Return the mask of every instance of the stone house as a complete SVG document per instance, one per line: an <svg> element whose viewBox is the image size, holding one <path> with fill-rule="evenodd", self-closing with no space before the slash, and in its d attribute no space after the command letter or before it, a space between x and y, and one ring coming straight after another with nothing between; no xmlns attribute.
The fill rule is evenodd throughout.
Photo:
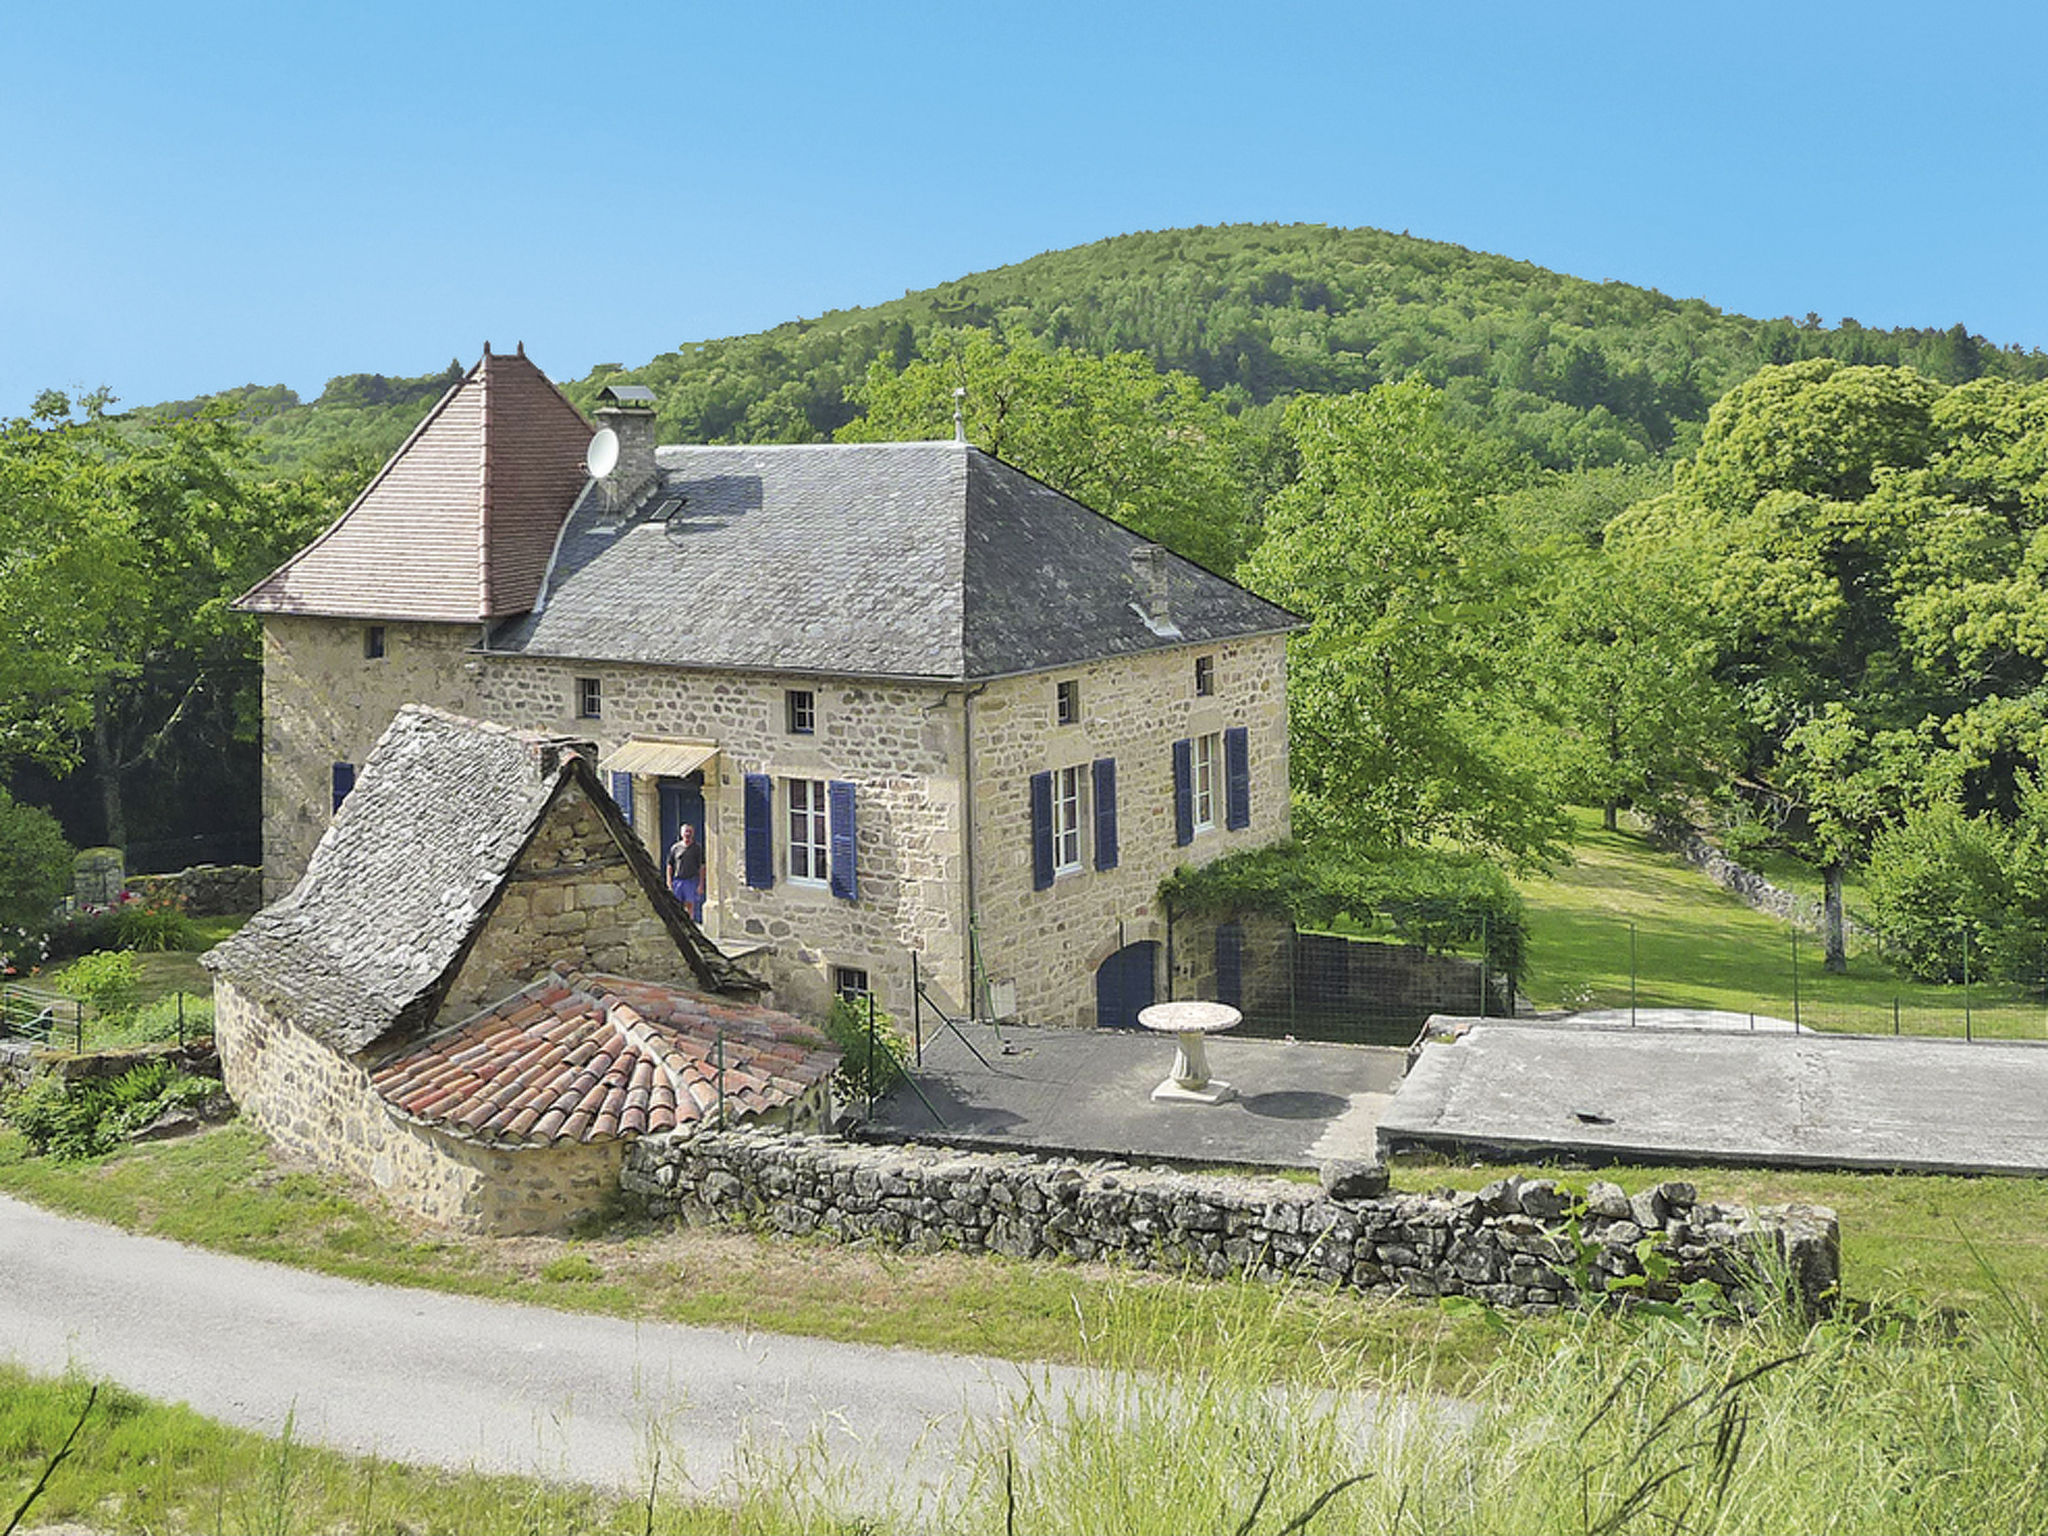
<svg viewBox="0 0 2048 1536"><path fill-rule="evenodd" d="M824 1121L838 1055L816 1031L754 1002L761 988L704 941L575 744L486 724L415 704L398 711L291 891L204 958L215 979L215 1032L225 1083L242 1110L285 1149L385 1189L433 1221L501 1232L556 1229L608 1200L628 1141L710 1123Z"/></svg>
<svg viewBox="0 0 2048 1536"><path fill-rule="evenodd" d="M702 929L770 981L783 1007L814 1013L834 995L870 992L901 1019L910 1013L913 972L948 1011L1062 1024L1125 1023L1170 985L1158 882L1176 867L1287 836L1286 611L1159 547L965 442L739 447L657 447L653 394L639 385L604 391L599 436L529 360L485 351L336 525L240 600L264 621L266 891L290 888L384 725L409 701L595 743L608 793L653 856L691 823L707 851Z"/></svg>

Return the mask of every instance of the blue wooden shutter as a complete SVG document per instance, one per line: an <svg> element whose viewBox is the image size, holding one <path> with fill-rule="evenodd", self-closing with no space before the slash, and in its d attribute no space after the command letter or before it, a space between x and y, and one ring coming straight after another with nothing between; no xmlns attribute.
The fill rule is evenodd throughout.
<svg viewBox="0 0 2048 1536"><path fill-rule="evenodd" d="M633 775L629 772L614 771L610 775L610 787L611 795L629 826L634 824L634 804Z"/></svg>
<svg viewBox="0 0 2048 1536"><path fill-rule="evenodd" d="M1034 889L1042 890L1051 887L1054 879L1054 854L1052 824L1052 776L1049 771L1032 774L1030 785L1031 840Z"/></svg>
<svg viewBox="0 0 2048 1536"><path fill-rule="evenodd" d="M1114 869L1118 862L1118 840L1115 761L1111 757L1093 761L1094 867L1099 870Z"/></svg>
<svg viewBox="0 0 2048 1536"><path fill-rule="evenodd" d="M832 894L837 898L851 902L858 899L856 860L855 784L847 781L830 781L828 793L829 819L829 883Z"/></svg>
<svg viewBox="0 0 2048 1536"><path fill-rule="evenodd" d="M1219 924L1216 931L1216 1001L1238 1008L1242 1003L1242 990L1244 935L1242 924L1234 919Z"/></svg>
<svg viewBox="0 0 2048 1536"><path fill-rule="evenodd" d="M354 786L356 775L355 765L347 762L334 762L331 772L332 810L338 812L343 802Z"/></svg>
<svg viewBox="0 0 2048 1536"><path fill-rule="evenodd" d="M1177 846L1185 846L1193 842L1194 830L1193 775L1192 739L1180 739L1173 743L1174 807Z"/></svg>
<svg viewBox="0 0 2048 1536"><path fill-rule="evenodd" d="M1245 727L1235 727L1224 731L1224 743L1226 805L1225 824L1228 829L1244 829L1250 824L1249 797L1248 734Z"/></svg>
<svg viewBox="0 0 2048 1536"><path fill-rule="evenodd" d="M744 776L744 797L743 802L745 882L750 888L770 889L774 883L773 813L774 809L773 780L766 774L749 773Z"/></svg>

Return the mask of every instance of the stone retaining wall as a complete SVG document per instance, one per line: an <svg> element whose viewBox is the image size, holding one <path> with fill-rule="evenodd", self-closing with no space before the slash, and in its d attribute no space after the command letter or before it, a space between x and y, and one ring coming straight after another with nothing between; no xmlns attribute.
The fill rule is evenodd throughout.
<svg viewBox="0 0 2048 1536"><path fill-rule="evenodd" d="M953 1248L1027 1258L1111 1259L1147 1268L1276 1279L1300 1276L1377 1295L1465 1295L1504 1309L1540 1312L1581 1303L1582 1288L1673 1299L1681 1286L1702 1278L1739 1291L1760 1254L1770 1256L1806 1308L1826 1309L1839 1272L1835 1213L1820 1207L1746 1208L1700 1202L1691 1185L1665 1182L1632 1196L1599 1180L1580 1197L1551 1179L1503 1179L1476 1193L1388 1194L1345 1200L1288 1180L1137 1170L1115 1162L1072 1164L1020 1154L964 1154L932 1148L857 1146L837 1139L708 1132L687 1140L644 1138L629 1151L621 1176L623 1192L654 1216L763 1225L775 1231L930 1250ZM1645 1252L1670 1259L1669 1272L1652 1281L1643 1275Z"/></svg>
<svg viewBox="0 0 2048 1536"><path fill-rule="evenodd" d="M173 874L129 876L125 882L126 888L146 898L165 892L171 893L190 917L254 914L262 905L262 870L255 866L201 864Z"/></svg>
<svg viewBox="0 0 2048 1536"><path fill-rule="evenodd" d="M1688 863L1752 908L1818 934L1826 929L1822 903L1779 888L1762 875L1743 866L1687 823L1660 818L1649 823L1651 836L1675 850ZM1844 935L1855 935L1863 929L1845 914L1843 922Z"/></svg>

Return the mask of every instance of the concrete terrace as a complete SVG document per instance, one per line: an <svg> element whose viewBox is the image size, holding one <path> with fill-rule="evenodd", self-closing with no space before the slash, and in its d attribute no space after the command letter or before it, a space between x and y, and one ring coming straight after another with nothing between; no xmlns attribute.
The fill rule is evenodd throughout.
<svg viewBox="0 0 2048 1536"><path fill-rule="evenodd" d="M1455 1033L1427 1044L1377 1121L1381 1147L1526 1158L1549 1153L1591 1161L1730 1164L1940 1173L2048 1174L2048 1043L1825 1034L1778 1028L1715 1028L1701 1019L1665 1028L1474 1020L1432 1022Z"/></svg>
<svg viewBox="0 0 2048 1536"><path fill-rule="evenodd" d="M941 1142L956 1146L1103 1158L1281 1169L1311 1169L1333 1158L1372 1158L1377 1116L1390 1104L1406 1055L1395 1048L1250 1039L1224 1033L1208 1042L1210 1071L1237 1089L1237 1100L1216 1106L1154 1103L1149 1096L1174 1062L1174 1041L1148 1032L966 1025L926 1039L914 1086L902 1085L876 1104L869 1134L882 1138Z"/></svg>

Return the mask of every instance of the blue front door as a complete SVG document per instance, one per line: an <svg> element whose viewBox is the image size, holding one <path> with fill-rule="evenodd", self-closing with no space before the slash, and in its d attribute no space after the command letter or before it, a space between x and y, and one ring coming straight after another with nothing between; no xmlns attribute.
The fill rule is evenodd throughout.
<svg viewBox="0 0 2048 1536"><path fill-rule="evenodd" d="M1096 978L1098 1016L1097 1025L1102 1028L1137 1028L1137 1013L1155 1002L1155 978L1158 944L1152 940L1127 945L1111 954L1099 967Z"/></svg>

